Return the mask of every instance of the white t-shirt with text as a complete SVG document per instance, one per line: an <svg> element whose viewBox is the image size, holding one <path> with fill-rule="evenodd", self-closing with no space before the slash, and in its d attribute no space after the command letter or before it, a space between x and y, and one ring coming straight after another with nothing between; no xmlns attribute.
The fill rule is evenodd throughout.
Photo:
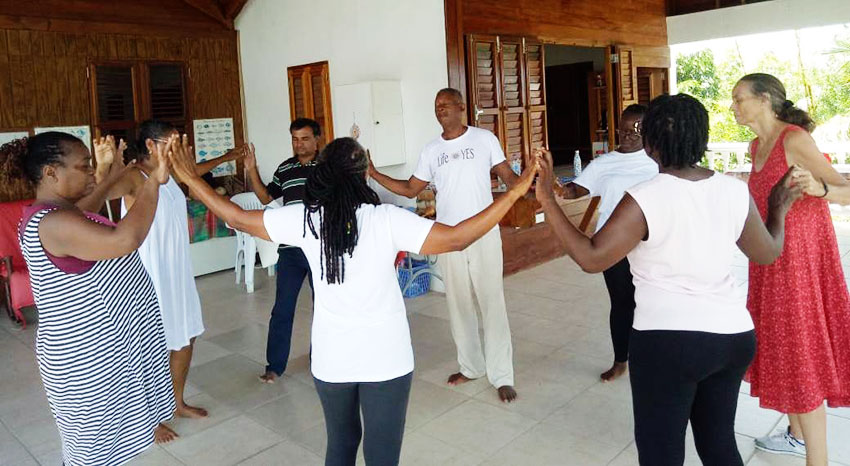
<svg viewBox="0 0 850 466"><path fill-rule="evenodd" d="M493 202L490 179L490 171L492 167L506 160L500 143L494 134L487 130L470 126L463 135L451 140L445 140L440 136L425 146L421 153L418 164L413 176L423 181L434 183L436 190L436 206L438 222L453 226L483 211Z"/></svg>
<svg viewBox="0 0 850 466"><path fill-rule="evenodd" d="M301 247L311 268L315 297L311 339L311 371L317 379L330 383L387 381L407 374L413 370L414 364L408 321L394 263L397 253L401 251L419 252L434 223L393 205L362 205L356 212L359 237L352 256L344 255L344 279L342 284L330 284L321 277L324 264L320 259L321 245L304 223L305 209L301 204L266 210L263 217L266 230L273 242ZM320 230L319 213L313 213L312 218L318 234Z"/></svg>
<svg viewBox="0 0 850 466"><path fill-rule="evenodd" d="M639 152L625 153L613 151L596 158L587 166L573 182L587 189L591 196L600 196L599 209L599 216L596 228L596 233L603 227L621 200L628 188L650 179L657 175L659 171L657 163L646 154L642 148Z"/></svg>

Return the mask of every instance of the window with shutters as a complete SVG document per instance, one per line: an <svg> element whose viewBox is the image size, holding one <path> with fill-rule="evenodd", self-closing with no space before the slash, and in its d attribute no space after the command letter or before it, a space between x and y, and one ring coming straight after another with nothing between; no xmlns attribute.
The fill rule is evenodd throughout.
<svg viewBox="0 0 850 466"><path fill-rule="evenodd" d="M534 39L484 35L468 35L467 40L467 72L469 87L469 107L471 124L491 131L500 139L507 159L514 169L519 169L523 159L533 148L547 146L545 81L544 72L544 54L542 44Z"/></svg>
<svg viewBox="0 0 850 466"><path fill-rule="evenodd" d="M93 124L95 134L105 135L110 134L123 139L129 144L134 142L138 125L144 120L153 118L171 123L180 133L192 133L190 113L187 102L186 81L186 65L182 63L111 62L92 64L90 68Z"/></svg>
<svg viewBox="0 0 850 466"><path fill-rule="evenodd" d="M315 120L320 126L322 133L320 148L333 139L333 126L330 97L328 61L290 67L287 69L290 101L290 116L292 121L298 118L309 118Z"/></svg>
<svg viewBox="0 0 850 466"><path fill-rule="evenodd" d="M124 65L111 64L107 65L94 65L92 71L93 78L94 116L95 123L93 126L103 134L111 134L118 138L122 138L129 141L135 133L139 113L137 108L136 91L136 84L138 80L138 71L136 66L130 64Z"/></svg>

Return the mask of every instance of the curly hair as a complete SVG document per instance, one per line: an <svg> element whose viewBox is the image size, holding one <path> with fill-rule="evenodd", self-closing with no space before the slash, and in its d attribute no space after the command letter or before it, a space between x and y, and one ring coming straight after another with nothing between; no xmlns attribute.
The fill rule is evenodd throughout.
<svg viewBox="0 0 850 466"><path fill-rule="evenodd" d="M33 185L38 185L42 178L42 168L49 165L61 165L65 156L69 154L71 147L75 144L84 144L81 140L74 136L66 133L51 131L32 136L11 141L0 147L0 168L5 175L13 179L25 179Z"/></svg>

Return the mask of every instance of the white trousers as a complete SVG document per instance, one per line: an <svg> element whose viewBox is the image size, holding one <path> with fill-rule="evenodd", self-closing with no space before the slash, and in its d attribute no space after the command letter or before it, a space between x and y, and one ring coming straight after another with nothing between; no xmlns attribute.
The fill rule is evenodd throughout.
<svg viewBox="0 0 850 466"><path fill-rule="evenodd" d="M445 284L452 335L457 348L460 373L471 379L481 378L486 374L490 383L496 388L507 385L514 386L511 337L503 290L503 260L502 245L499 229L495 228L463 251L443 254L439 259ZM483 321L484 339L483 351L479 335L478 319L473 298L473 291L478 301Z"/></svg>

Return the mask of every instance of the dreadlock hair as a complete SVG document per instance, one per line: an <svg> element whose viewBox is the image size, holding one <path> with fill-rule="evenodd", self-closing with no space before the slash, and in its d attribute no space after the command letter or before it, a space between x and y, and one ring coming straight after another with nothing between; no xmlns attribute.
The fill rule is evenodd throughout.
<svg viewBox="0 0 850 466"><path fill-rule="evenodd" d="M743 76L739 81L749 83L752 94L759 97L764 96L767 98L776 117L781 121L801 127L810 133L815 129L816 124L809 114L805 111L799 108L791 101L786 99L786 89L780 80L772 75L764 73L754 73Z"/></svg>
<svg viewBox="0 0 850 466"><path fill-rule="evenodd" d="M38 185L42 178L42 168L49 165L61 165L65 156L69 154L71 149L74 144L84 145L82 141L74 136L63 132L50 131L33 136L17 139L0 146L0 169L3 173L11 178L24 178L34 185Z"/></svg>
<svg viewBox="0 0 850 466"><path fill-rule="evenodd" d="M697 164L703 157L707 149L709 130L708 112L698 100L687 94L661 95L651 101L642 121L643 142L648 151L657 154L662 167L685 168Z"/></svg>
<svg viewBox="0 0 850 466"><path fill-rule="evenodd" d="M176 128L170 123L159 120L148 119L142 122L139 127L138 136L131 150L131 154L128 154L129 159L135 159L140 162L149 158L150 154L146 145L148 139L154 140L167 138Z"/></svg>
<svg viewBox="0 0 850 466"><path fill-rule="evenodd" d="M343 283L345 270L344 255L352 256L359 237L359 232L356 215L357 208L363 204L380 205L378 194L368 186L366 179L369 161L365 150L353 138L345 137L336 139L329 143L316 158L316 166L307 178L305 188L305 235L307 226L315 238L320 239L320 252L321 276L330 284ZM317 231L312 214L319 213L319 231Z"/></svg>

